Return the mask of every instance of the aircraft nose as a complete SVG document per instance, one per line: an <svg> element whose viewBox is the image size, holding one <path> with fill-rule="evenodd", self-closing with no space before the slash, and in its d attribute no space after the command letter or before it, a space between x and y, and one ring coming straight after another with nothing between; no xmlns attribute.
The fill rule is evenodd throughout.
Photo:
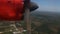
<svg viewBox="0 0 60 34"><path fill-rule="evenodd" d="M33 2L31 2L30 5L30 11L33 11L39 8L37 4Z"/></svg>

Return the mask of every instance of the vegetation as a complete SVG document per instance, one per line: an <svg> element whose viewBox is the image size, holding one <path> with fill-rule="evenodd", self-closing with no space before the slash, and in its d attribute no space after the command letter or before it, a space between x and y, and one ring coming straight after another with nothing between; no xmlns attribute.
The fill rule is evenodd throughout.
<svg viewBox="0 0 60 34"><path fill-rule="evenodd" d="M32 29L31 27L32 34L59 34L60 32L60 16L58 12L38 12L40 11L36 12L37 11L31 13L31 25ZM0 26L7 26L7 27L1 28L0 27L0 31L5 31L3 30L7 31L13 27L11 27L9 26L8 28L9 23L8 25L8 23L4 24L6 23L1 23ZM18 22L20 25L21 23L21 25L24 29L25 31L26 29L26 23L23 22L25 21L20 21L22 22ZM17 25L18 25L18 24L17 23ZM25 32L24 31L24 33L25 33Z"/></svg>

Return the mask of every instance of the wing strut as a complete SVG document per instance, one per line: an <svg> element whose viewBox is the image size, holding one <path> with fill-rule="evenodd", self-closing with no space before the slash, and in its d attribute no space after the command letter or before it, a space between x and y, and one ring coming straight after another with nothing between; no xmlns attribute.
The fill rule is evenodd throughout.
<svg viewBox="0 0 60 34"><path fill-rule="evenodd" d="M31 34L31 25L30 14L30 0L25 0L25 9L24 7L25 11L25 18L24 16L25 20L23 21L25 21L27 28L27 34Z"/></svg>

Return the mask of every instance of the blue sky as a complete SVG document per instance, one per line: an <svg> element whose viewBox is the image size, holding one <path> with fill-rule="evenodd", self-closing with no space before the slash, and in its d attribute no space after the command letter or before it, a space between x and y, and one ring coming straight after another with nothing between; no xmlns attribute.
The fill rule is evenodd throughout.
<svg viewBox="0 0 60 34"><path fill-rule="evenodd" d="M39 6L40 7L36 10L45 11L60 11L60 0L30 0L33 2L37 3Z"/></svg>

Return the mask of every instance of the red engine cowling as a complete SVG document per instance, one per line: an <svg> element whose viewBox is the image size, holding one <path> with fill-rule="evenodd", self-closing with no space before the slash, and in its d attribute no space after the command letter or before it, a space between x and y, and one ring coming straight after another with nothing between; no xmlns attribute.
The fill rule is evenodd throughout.
<svg viewBox="0 0 60 34"><path fill-rule="evenodd" d="M5 20L10 21L21 20L21 19L23 15L23 8L24 4L23 0L0 0L0 20Z"/></svg>

